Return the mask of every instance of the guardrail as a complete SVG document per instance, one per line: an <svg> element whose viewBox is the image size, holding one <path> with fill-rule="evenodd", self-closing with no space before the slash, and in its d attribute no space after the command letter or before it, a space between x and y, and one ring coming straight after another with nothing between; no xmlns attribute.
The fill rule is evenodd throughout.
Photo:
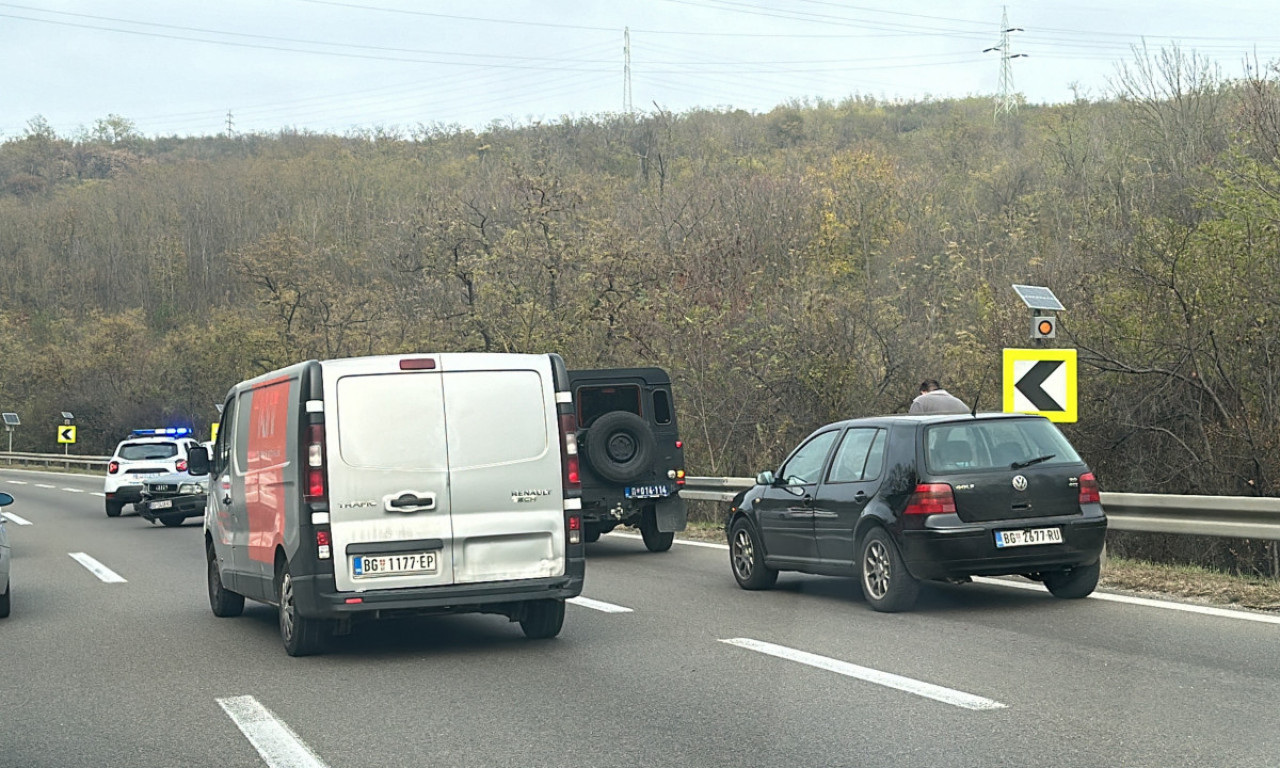
<svg viewBox="0 0 1280 768"><path fill-rule="evenodd" d="M17 464L23 466L61 466L66 469L73 467L84 467L88 469L98 468L105 469L110 460L111 456L88 456L51 453L47 454L41 453L6 452L0 450L0 461L10 466Z"/></svg>
<svg viewBox="0 0 1280 768"><path fill-rule="evenodd" d="M1198 535L1217 537L1280 540L1280 498L1222 496L1144 494L1102 492L1101 501L1108 518L1108 527L1113 530ZM688 477L679 494L686 499L728 502L739 492L755 484L754 478L732 477Z"/></svg>

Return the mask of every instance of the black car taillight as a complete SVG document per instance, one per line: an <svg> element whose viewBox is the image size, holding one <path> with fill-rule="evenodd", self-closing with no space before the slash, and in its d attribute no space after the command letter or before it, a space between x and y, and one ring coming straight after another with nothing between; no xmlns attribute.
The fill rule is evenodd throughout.
<svg viewBox="0 0 1280 768"><path fill-rule="evenodd" d="M938 483L918 484L909 498L904 514L911 515L953 514L957 511L952 487L948 484Z"/></svg>
<svg viewBox="0 0 1280 768"><path fill-rule="evenodd" d="M1079 479L1079 503L1082 505L1090 503L1100 503L1100 488L1093 473L1088 472L1081 475Z"/></svg>
<svg viewBox="0 0 1280 768"><path fill-rule="evenodd" d="M322 502L327 501L327 490L324 443L325 439L324 424L310 424L307 429L308 437L304 459L307 470L307 486L305 496L305 502Z"/></svg>

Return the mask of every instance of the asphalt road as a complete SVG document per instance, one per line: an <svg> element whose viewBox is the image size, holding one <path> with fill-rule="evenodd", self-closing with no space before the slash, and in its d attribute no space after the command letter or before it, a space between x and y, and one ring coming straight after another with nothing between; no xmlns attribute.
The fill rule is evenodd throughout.
<svg viewBox="0 0 1280 768"><path fill-rule="evenodd" d="M250 603L239 619L216 619L207 606L199 520L173 530L130 516L106 519L97 478L0 469L0 487L18 498L9 511L31 524L7 523L13 548L13 615L0 621L0 767L192 766L977 766L1280 766L1280 672L1277 665L1280 623L1099 600L1059 601L1041 591L990 583L926 588L911 614L876 614L866 607L853 580L784 575L770 593L738 590L722 548L677 544L669 554L649 554L637 539L609 535L590 548L585 596L603 604L571 606L560 638L534 642L501 617L444 617L360 626L324 656L296 659L284 655L271 607ZM70 554L83 553L124 580L106 583Z"/></svg>

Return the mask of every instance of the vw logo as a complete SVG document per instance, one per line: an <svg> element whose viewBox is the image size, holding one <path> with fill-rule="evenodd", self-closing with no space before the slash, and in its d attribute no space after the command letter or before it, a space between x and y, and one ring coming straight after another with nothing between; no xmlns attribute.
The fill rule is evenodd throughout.
<svg viewBox="0 0 1280 768"><path fill-rule="evenodd" d="M1026 491L1028 484L1027 479L1022 475L1016 475L1012 481L1013 488L1018 491Z"/></svg>

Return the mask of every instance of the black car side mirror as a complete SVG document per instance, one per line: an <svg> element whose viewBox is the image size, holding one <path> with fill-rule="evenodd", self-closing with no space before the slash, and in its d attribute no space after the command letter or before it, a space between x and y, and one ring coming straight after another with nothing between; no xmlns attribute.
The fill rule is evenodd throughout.
<svg viewBox="0 0 1280 768"><path fill-rule="evenodd" d="M192 475L205 475L209 474L210 468L210 458L207 449L201 446L189 448L188 457L188 473Z"/></svg>

